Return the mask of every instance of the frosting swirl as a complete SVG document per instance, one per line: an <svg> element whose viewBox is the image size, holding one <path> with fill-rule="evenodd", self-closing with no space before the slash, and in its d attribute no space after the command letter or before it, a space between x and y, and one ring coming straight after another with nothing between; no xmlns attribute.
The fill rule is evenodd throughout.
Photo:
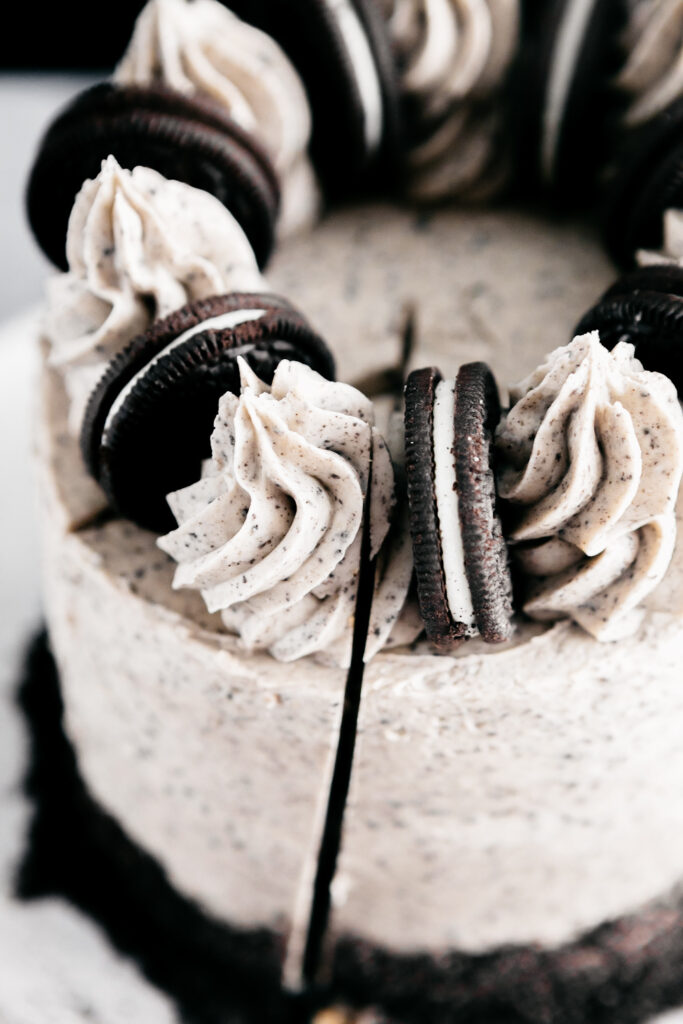
<svg viewBox="0 0 683 1024"><path fill-rule="evenodd" d="M200 93L208 96L224 108L233 120L259 140L270 156L281 180L282 202L279 227L282 234L312 223L319 207L319 193L307 152L311 129L311 117L307 98L299 76L284 52L270 36L241 20L216 0L150 0L138 17L127 51L115 71L113 80L126 84L161 83L186 94Z"/></svg>
<svg viewBox="0 0 683 1024"><path fill-rule="evenodd" d="M86 181L78 195L70 217L66 247L69 271L49 281L45 334L51 345L50 362L62 369L71 400L70 427L77 433L90 392L107 363L127 342L157 318L162 317L190 301L230 291L263 290L263 282L252 249L238 223L216 198L189 185L165 179L154 170L140 166L131 171L122 169L113 157L106 159L97 178Z"/></svg>
<svg viewBox="0 0 683 1024"><path fill-rule="evenodd" d="M658 264L670 264L683 266L683 210L670 209L665 211L663 219L663 247L661 251L640 250L637 254L638 263L644 266Z"/></svg>
<svg viewBox="0 0 683 1024"><path fill-rule="evenodd" d="M626 123L632 125L640 124L658 114L683 94L683 3L679 0L647 0L633 5L624 37L625 62L616 80L617 86L629 96L630 104L625 114Z"/></svg>
<svg viewBox="0 0 683 1024"><path fill-rule="evenodd" d="M240 358L241 396L226 394L221 400L212 438L212 456L197 483L167 497L179 527L157 543L179 563L173 586L199 589L210 611L220 611L227 628L239 634L247 649L264 648L279 660L288 661L314 652L327 651L341 664L348 663L360 556L364 502L372 449L372 478L370 508L370 537L373 556L378 553L389 531L394 504L394 471L386 445L375 428L372 403L353 387L327 381L304 364L284 360L278 366L270 388L263 384ZM407 566L404 536L399 537L390 565L378 575L380 644L386 639L404 604L413 565Z"/></svg>
<svg viewBox="0 0 683 1024"><path fill-rule="evenodd" d="M500 117L495 111L495 101L515 51L519 28L519 0L394 0L385 11L390 35L401 69L400 82L407 101L406 110L409 122L409 135L415 139L408 155L411 194L418 199L437 199L474 190L484 176L489 177L489 188L500 179ZM497 165L497 173L491 174L491 164Z"/></svg>
<svg viewBox="0 0 683 1024"><path fill-rule="evenodd" d="M511 408L499 425L496 441L501 465L498 481L499 494L515 509L508 533L518 567L529 585L524 611L538 620L569 616L599 639L615 639L633 626L631 613L661 581L671 560L676 536L675 506L683 468L683 418L674 385L661 374L644 371L629 344L621 343L610 353L601 345L596 331L552 352L546 361L511 392Z"/></svg>

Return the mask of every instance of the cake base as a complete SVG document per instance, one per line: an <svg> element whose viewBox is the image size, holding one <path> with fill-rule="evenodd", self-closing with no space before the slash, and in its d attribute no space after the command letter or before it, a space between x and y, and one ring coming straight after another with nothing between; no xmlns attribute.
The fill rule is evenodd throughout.
<svg viewBox="0 0 683 1024"><path fill-rule="evenodd" d="M344 942L337 945L329 990L294 999L279 988L280 939L267 930L232 929L216 921L174 890L158 863L128 838L119 824L94 802L79 774L76 756L62 729L62 704L56 668L44 632L31 643L19 696L30 736L31 759L25 787L34 805L26 852L17 879L18 894L25 900L57 893L97 920L120 951L136 960L147 978L176 1001L182 1019L193 1024L304 1024L326 1005L341 1002L363 1009L370 1005L383 1007L364 1020L397 1024L634 1024L683 1001L683 896L677 892L637 913L602 926L563 948L512 947L482 956L451 954L440 959L425 955L399 956L364 943Z"/></svg>

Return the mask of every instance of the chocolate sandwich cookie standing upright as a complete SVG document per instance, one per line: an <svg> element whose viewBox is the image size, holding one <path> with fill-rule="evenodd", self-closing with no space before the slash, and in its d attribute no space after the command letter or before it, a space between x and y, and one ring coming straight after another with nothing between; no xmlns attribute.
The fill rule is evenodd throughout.
<svg viewBox="0 0 683 1024"><path fill-rule="evenodd" d="M506 544L497 510L492 443L493 432L500 417L498 394L491 371L483 362L462 365L454 380L444 380L435 367L414 371L408 378L405 394L406 470L410 521L419 603L428 638L441 652L451 650L467 637L479 633L486 642L501 642L511 634L512 592Z"/></svg>
<svg viewBox="0 0 683 1024"><path fill-rule="evenodd" d="M396 73L385 26L373 0L231 0L227 5L243 19L271 35L288 55L304 83L313 116L311 153L326 192L335 196L348 196L350 192L366 184L372 175L381 173L384 191L395 172L400 146L400 121Z"/></svg>
<svg viewBox="0 0 683 1024"><path fill-rule="evenodd" d="M221 108L207 97L189 97L161 86L123 86L104 82L80 94L57 117L44 136L35 159L27 187L28 216L34 235L48 257L59 267L66 270L65 242L70 211L84 180L96 178L103 160L112 154L121 166L131 169L140 164L158 171L165 176L204 190L218 198L237 219L251 243L260 266L266 264L273 245L280 190L271 162L257 140L231 120Z"/></svg>
<svg viewBox="0 0 683 1024"><path fill-rule="evenodd" d="M598 172L609 150L612 133L611 127L617 106L617 92L610 86L619 61L619 35L626 18L626 0L528 0L523 13L522 45L511 89L513 117L516 122L517 171L520 191L533 198L539 188L550 193L554 201L564 206L576 205L592 195Z"/></svg>
<svg viewBox="0 0 683 1024"><path fill-rule="evenodd" d="M280 360L289 359L305 363L329 379L334 378L334 362L324 342L288 302L272 295L232 294L192 303L153 324L149 330L132 341L110 364L92 395L83 422L80 445L87 468L101 484L118 513L152 530L163 531L174 523L166 502L166 495L196 480L202 460L209 455L208 444L220 397L228 391L239 392L238 356L243 357L262 380L269 383Z"/></svg>

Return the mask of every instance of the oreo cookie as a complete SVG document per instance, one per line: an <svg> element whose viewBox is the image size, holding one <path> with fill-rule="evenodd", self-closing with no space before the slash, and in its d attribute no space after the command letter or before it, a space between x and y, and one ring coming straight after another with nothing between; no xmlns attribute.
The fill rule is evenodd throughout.
<svg viewBox="0 0 683 1024"><path fill-rule="evenodd" d="M522 12L522 45L511 83L511 97L519 123L517 135L517 172L521 191L533 195L539 185L550 193L555 201L563 206L574 206L586 200L594 190L599 170L608 154L611 137L610 125L616 122L619 98L611 82L619 67L619 38L627 16L626 0L529 0Z"/></svg>
<svg viewBox="0 0 683 1024"><path fill-rule="evenodd" d="M483 362L463 365L454 380L444 380L436 368L419 369L409 375L405 392L406 471L411 531L419 603L428 638L442 653L454 649L467 637L479 633L485 641L493 643L507 640L511 633L512 589L507 550L496 505L492 436L501 414L497 390L491 371Z"/></svg>
<svg viewBox="0 0 683 1024"><path fill-rule="evenodd" d="M329 379L334 379L334 361L324 341L314 332L303 316L284 300L269 294L231 294L193 302L154 324L114 358L90 398L81 430L81 448L86 467L102 486L116 512L139 525L162 533L175 525L165 499L166 494L198 479L202 460L210 454L210 437L220 397L227 391L239 392L238 356L242 356L261 379L270 384L278 363L285 358L305 363Z"/></svg>
<svg viewBox="0 0 683 1024"><path fill-rule="evenodd" d="M327 195L345 196L381 173L384 191L389 177L395 175L400 149L400 123L398 82L389 40L379 8L372 0L231 0L227 6L242 19L267 33L278 42L298 71L308 95L313 121L311 155Z"/></svg>
<svg viewBox="0 0 683 1024"><path fill-rule="evenodd" d="M606 183L603 217L603 234L606 247L617 264L625 267L633 265L638 248L655 249L661 247L663 235L663 215L667 209L681 207L683 203L683 99L679 99L643 126L628 133L624 138Z"/></svg>
<svg viewBox="0 0 683 1024"><path fill-rule="evenodd" d="M27 194L28 218L37 241L51 261L62 269L67 269L65 246L68 220L76 196L85 180L97 177L103 160L112 153L123 167L149 166L167 177L210 192L226 206L241 225L250 242L261 267L266 263L273 247L279 200L279 187L276 173L260 143L231 120L213 101L202 97L188 97L162 86L122 86L104 82L80 94L56 118L42 140L29 179Z"/></svg>
<svg viewBox="0 0 683 1024"><path fill-rule="evenodd" d="M660 372L671 378L679 393L683 393L683 269L668 265L659 265L639 269L617 281L582 318L575 328L574 336L597 330L602 344L610 350L621 341L635 345L635 354L646 369Z"/></svg>

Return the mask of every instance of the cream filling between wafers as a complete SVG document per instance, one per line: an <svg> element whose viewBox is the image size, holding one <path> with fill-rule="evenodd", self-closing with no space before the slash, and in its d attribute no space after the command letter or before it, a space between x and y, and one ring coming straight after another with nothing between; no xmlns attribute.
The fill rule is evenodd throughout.
<svg viewBox="0 0 683 1024"><path fill-rule="evenodd" d="M543 113L541 149L541 171L547 181L551 181L561 129L574 72L586 31L589 18L595 4L595 0L567 0L567 5L558 30L553 51Z"/></svg>
<svg viewBox="0 0 683 1024"><path fill-rule="evenodd" d="M364 113L364 138L368 151L372 153L378 149L382 135L383 107L382 92L374 58L363 26L350 0L324 0L325 5L335 22L349 56Z"/></svg>
<svg viewBox="0 0 683 1024"><path fill-rule="evenodd" d="M455 431L455 380L441 381L436 385L433 412L434 486L447 600L454 621L467 624L468 632L476 632L476 627L473 604L465 567L465 557L461 529L454 453Z"/></svg>
<svg viewBox="0 0 683 1024"><path fill-rule="evenodd" d="M244 323L256 320L265 314L265 309L241 309L227 312L204 320L181 334L159 352L137 372L119 393L112 405L106 418L103 430L103 442L106 441L107 433L114 419L137 384L158 362L174 349L187 341L192 337L211 329L232 329ZM243 346L237 346L231 352L231 356L235 357L243 352Z"/></svg>

